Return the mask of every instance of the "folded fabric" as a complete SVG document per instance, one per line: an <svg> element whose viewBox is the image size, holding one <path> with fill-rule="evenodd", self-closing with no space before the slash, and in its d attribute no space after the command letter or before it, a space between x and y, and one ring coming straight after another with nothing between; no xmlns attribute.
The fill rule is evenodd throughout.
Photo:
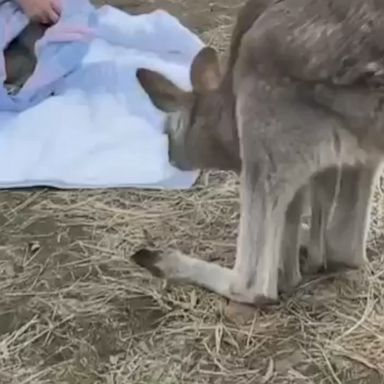
<svg viewBox="0 0 384 384"><path fill-rule="evenodd" d="M38 62L33 75L16 95L9 95L3 84L5 79L4 58L0 56L0 188L42 185L63 188L135 187L150 188L189 188L196 180L199 172L181 172L170 165L168 159L168 142L163 130L165 115L155 108L137 81L135 74L138 67L154 69L164 74L185 89L190 88L189 71L192 60L203 44L195 35L180 24L177 19L163 11L137 16L132 16L109 6L96 9L86 0L65 0L61 20L47 31L36 47ZM2 50L28 24L25 16L12 4L6 3L0 7L0 43Z"/></svg>

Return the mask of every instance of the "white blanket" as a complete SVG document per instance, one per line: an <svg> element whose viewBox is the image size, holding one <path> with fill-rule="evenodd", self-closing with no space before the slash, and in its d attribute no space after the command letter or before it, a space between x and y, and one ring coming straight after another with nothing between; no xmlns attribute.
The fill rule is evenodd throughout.
<svg viewBox="0 0 384 384"><path fill-rule="evenodd" d="M198 177L198 172L181 172L172 167L168 160L168 141L163 131L164 115L154 107L136 79L136 68L143 67L158 70L183 87L190 88L189 69L194 55L202 48L202 42L170 15L162 11L140 16L131 16L107 5L96 10L85 0L66 0L67 7L82 7L83 13L94 13L88 20L94 20L86 26L80 24L83 20L75 9L64 11L61 21L41 43L38 66L34 75L16 97L9 100L0 99L0 150L0 188L21 187L41 185L64 188L135 187L181 189L190 187ZM92 32L79 32L82 45L70 44L77 39L75 31L80 29L87 26ZM54 76L61 64L65 67L60 76ZM23 18L14 10L19 23L23 24ZM62 49L68 43L70 54ZM79 58L75 66L76 52ZM54 96L46 97L51 91Z"/></svg>

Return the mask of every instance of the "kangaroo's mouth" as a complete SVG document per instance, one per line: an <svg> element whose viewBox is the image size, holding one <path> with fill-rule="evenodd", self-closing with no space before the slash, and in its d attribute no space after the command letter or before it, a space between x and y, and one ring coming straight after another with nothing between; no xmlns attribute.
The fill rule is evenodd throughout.
<svg viewBox="0 0 384 384"><path fill-rule="evenodd" d="M176 112L168 114L165 123L165 130L164 128L165 133L169 136L176 136L180 134L180 133L184 131L184 120L181 112Z"/></svg>
<svg viewBox="0 0 384 384"><path fill-rule="evenodd" d="M192 171L195 169L189 156L190 156L188 145L188 130L187 126L185 122L186 120L182 112L175 112L168 115L166 120L165 127L164 131L168 138L168 158L171 165L176 168L182 171Z"/></svg>

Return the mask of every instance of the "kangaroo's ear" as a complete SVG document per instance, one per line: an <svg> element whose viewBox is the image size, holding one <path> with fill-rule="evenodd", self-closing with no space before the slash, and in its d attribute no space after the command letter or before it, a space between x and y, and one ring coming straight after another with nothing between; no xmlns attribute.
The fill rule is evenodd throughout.
<svg viewBox="0 0 384 384"><path fill-rule="evenodd" d="M219 61L218 56L216 50L210 47L204 47L198 54L195 58L192 64L191 71L191 81L194 91L198 93L203 93L209 91L214 90L218 88L221 80L221 73Z"/></svg>
<svg viewBox="0 0 384 384"><path fill-rule="evenodd" d="M148 69L139 68L137 71L136 75L139 82L155 106L159 109L167 113L179 110L184 104L189 93L181 89L167 78L159 73Z"/></svg>

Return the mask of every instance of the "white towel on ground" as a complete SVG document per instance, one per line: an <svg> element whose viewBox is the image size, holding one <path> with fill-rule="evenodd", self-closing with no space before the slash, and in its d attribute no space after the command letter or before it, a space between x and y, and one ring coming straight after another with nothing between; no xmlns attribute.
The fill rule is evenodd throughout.
<svg viewBox="0 0 384 384"><path fill-rule="evenodd" d="M189 188L196 180L199 172L181 172L172 167L168 160L168 142L163 130L164 114L155 108L137 81L135 74L138 67L155 69L166 75L184 88L190 88L189 69L193 58L202 46L202 42L174 18L162 10L145 15L131 16L108 5L96 10L92 8L97 22L91 26L93 37L87 40L87 48L74 69L69 69L66 75L48 84L54 95L41 100L31 90L39 87L57 66L49 66L50 54L48 48L39 58L40 64L47 60L48 66L40 65L40 77L31 82L12 102L19 103L14 111L0 112L0 188L23 187L42 185L63 188L137 187L179 189ZM55 34L46 38L46 45L53 47L58 44L60 32L67 21L67 28L78 27L69 16L66 22L65 12ZM88 0L67 0L66 4L86 4ZM66 64L65 60L60 57L61 63ZM76 45L72 53L76 53Z"/></svg>

